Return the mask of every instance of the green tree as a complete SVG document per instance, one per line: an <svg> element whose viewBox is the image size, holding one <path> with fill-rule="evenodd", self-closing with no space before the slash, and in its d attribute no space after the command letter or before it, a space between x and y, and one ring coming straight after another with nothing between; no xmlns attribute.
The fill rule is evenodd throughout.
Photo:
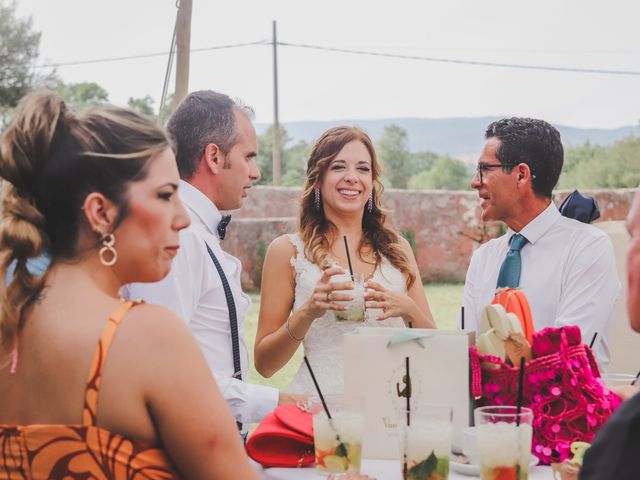
<svg viewBox="0 0 640 480"><path fill-rule="evenodd" d="M557 187L567 189L576 188L576 176L583 167L583 162L588 162L595 158L602 158L606 149L598 145L593 145L588 141L578 147L568 148L565 150L563 167L560 179Z"/></svg>
<svg viewBox="0 0 640 480"><path fill-rule="evenodd" d="M162 108L161 116L163 125L166 126L168 121L176 106L175 97L173 93L168 94L165 100L165 103Z"/></svg>
<svg viewBox="0 0 640 480"><path fill-rule="evenodd" d="M640 183L640 137L629 137L616 142L611 146L603 150L601 154L592 157L581 162L575 170L575 188L636 188Z"/></svg>
<svg viewBox="0 0 640 480"><path fill-rule="evenodd" d="M141 98L137 98L129 97L127 104L130 108L137 112L154 120L157 118L153 107L154 101L150 95L145 95L147 96Z"/></svg>
<svg viewBox="0 0 640 480"><path fill-rule="evenodd" d="M281 177L281 184L284 186L296 186L303 187L306 180L306 169L307 163L312 146L301 140L290 147L285 149L283 153L284 160L283 163L284 167L282 176Z"/></svg>
<svg viewBox="0 0 640 480"><path fill-rule="evenodd" d="M83 82L66 84L60 80L55 89L65 101L74 107L77 111L84 111L96 105L107 103L109 100L107 91L102 87L96 83L92 82Z"/></svg>
<svg viewBox="0 0 640 480"><path fill-rule="evenodd" d="M434 161L430 170L424 171L416 175L410 179L409 184L410 188L414 189L423 190L427 189L432 190L464 190L469 188L469 175L466 165L461 160L445 156L440 156Z"/></svg>
<svg viewBox="0 0 640 480"><path fill-rule="evenodd" d="M34 72L35 62L38 56L40 33L33 30L31 17L23 18L16 17L16 5L14 1L7 3L0 1L0 108L8 109L16 106L21 97L25 95L34 84L36 76Z"/></svg>
<svg viewBox="0 0 640 480"><path fill-rule="evenodd" d="M413 169L412 175L414 175L430 169L435 161L439 157L436 153L428 151L419 151L411 154L411 162Z"/></svg>
<svg viewBox="0 0 640 480"><path fill-rule="evenodd" d="M640 183L640 138L631 136L616 142L607 148L587 143L579 147L567 150L565 157L565 165L559 184L561 188L571 189L576 188L580 189L599 188L636 188Z"/></svg>
<svg viewBox="0 0 640 480"><path fill-rule="evenodd" d="M385 185L386 187L399 188L407 188L409 178L414 174L414 165L412 161L412 156L407 147L407 132L400 127L394 124L390 124L385 127L383 134L378 143L377 148L378 156L384 168L384 174L386 181L390 183Z"/></svg>
<svg viewBox="0 0 640 480"><path fill-rule="evenodd" d="M288 136L284 127L280 127L280 135L282 147L281 154L281 185L286 186L303 186L306 176L306 164L311 147L305 141L300 141L290 147L286 146L292 141ZM258 136L258 156L256 161L261 173L261 178L257 184L262 185L273 185L273 126L270 126L263 134Z"/></svg>

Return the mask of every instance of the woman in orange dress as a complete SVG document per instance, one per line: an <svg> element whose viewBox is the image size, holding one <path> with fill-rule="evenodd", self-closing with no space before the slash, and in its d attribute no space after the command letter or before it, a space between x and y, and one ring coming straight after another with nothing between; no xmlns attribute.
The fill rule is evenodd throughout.
<svg viewBox="0 0 640 480"><path fill-rule="evenodd" d="M0 278L9 280L0 297L0 478L52 479L57 478L94 478L99 479L156 478L257 479L245 455L235 424L198 347L181 320L161 307L120 300L119 288L129 282L153 282L165 277L179 246L179 231L188 225L189 219L177 195L179 177L172 149L165 133L148 120L127 109L100 107L79 117L54 93L40 90L22 99L14 119L0 139L0 175L3 179L0 228ZM26 260L46 254L51 257L51 265L42 277L31 273Z"/></svg>

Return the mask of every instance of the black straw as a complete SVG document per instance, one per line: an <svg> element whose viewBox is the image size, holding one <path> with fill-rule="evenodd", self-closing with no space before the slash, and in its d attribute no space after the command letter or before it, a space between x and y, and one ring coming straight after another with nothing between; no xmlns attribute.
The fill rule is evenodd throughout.
<svg viewBox="0 0 640 480"><path fill-rule="evenodd" d="M409 363L409 358L408 355L405 359L406 381L406 397L407 419L407 426L410 426L410 413L411 409L410 404L410 392L411 394L410 388L411 382L410 384Z"/></svg>
<svg viewBox="0 0 640 480"><path fill-rule="evenodd" d="M328 408L312 369L306 355L303 357L308 369L317 392L319 396L325 412L328 418L329 423L332 429L335 433L338 444L336 451L336 455L347 457L347 452L346 445L343 443L337 430L333 424L331 415Z"/></svg>
<svg viewBox="0 0 640 480"><path fill-rule="evenodd" d="M598 334L599 333L595 332L590 343L589 348L592 349L594 345L596 338Z"/></svg>
<svg viewBox="0 0 640 480"><path fill-rule="evenodd" d="M346 253L350 274L353 282L355 279L354 275L351 261L350 256L347 239L346 235L343 236L343 237Z"/></svg>
<svg viewBox="0 0 640 480"><path fill-rule="evenodd" d="M464 306L461 306L461 330L464 330L465 328L465 321L464 310Z"/></svg>
<svg viewBox="0 0 640 480"><path fill-rule="evenodd" d="M410 404L411 389L410 386L411 384L409 371L409 358L408 355L405 359L405 375L406 380L405 384L406 400L406 422L407 426L410 426L410 413L411 409ZM403 455L404 459L403 464L403 476L404 480L407 480L408 471L407 458L406 449L407 451L407 436L405 433L405 442Z"/></svg>
<svg viewBox="0 0 640 480"><path fill-rule="evenodd" d="M639 371L636 376L634 380L631 383L632 386L635 385L635 384L639 377L640 379L640 371Z"/></svg>
<svg viewBox="0 0 640 480"><path fill-rule="evenodd" d="M520 367L518 385L518 389L516 419L516 426L520 426L520 418L523 396L523 386L524 372L525 358L521 356L520 361Z"/></svg>
<svg viewBox="0 0 640 480"><path fill-rule="evenodd" d="M303 357L308 369L317 392L319 396L324 409L326 414L329 419L332 419L331 415L328 408L323 395L321 391L309 362L306 356Z"/></svg>

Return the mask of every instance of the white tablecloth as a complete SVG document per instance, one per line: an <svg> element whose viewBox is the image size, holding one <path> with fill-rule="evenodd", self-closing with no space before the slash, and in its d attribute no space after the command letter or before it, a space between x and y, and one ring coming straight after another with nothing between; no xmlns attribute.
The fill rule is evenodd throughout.
<svg viewBox="0 0 640 480"><path fill-rule="evenodd" d="M401 474L399 462L390 460L380 460L362 459L361 472L380 480L401 480ZM327 476L315 470L315 468L304 468L300 469L290 468L267 468L261 472L264 479L273 480L326 480ZM529 469L529 480L553 480L553 474L551 468L547 466L536 466ZM449 480L472 480L479 477L462 475L450 469Z"/></svg>

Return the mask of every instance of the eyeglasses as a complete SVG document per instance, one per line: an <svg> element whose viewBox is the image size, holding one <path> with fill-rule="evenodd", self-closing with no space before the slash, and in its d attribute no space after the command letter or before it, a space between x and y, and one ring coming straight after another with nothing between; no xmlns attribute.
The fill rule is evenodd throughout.
<svg viewBox="0 0 640 480"><path fill-rule="evenodd" d="M516 166L515 164L503 163L492 164L482 163L478 163L476 166L476 176L478 176L481 183L483 183L483 170L494 168L499 168L512 169Z"/></svg>

